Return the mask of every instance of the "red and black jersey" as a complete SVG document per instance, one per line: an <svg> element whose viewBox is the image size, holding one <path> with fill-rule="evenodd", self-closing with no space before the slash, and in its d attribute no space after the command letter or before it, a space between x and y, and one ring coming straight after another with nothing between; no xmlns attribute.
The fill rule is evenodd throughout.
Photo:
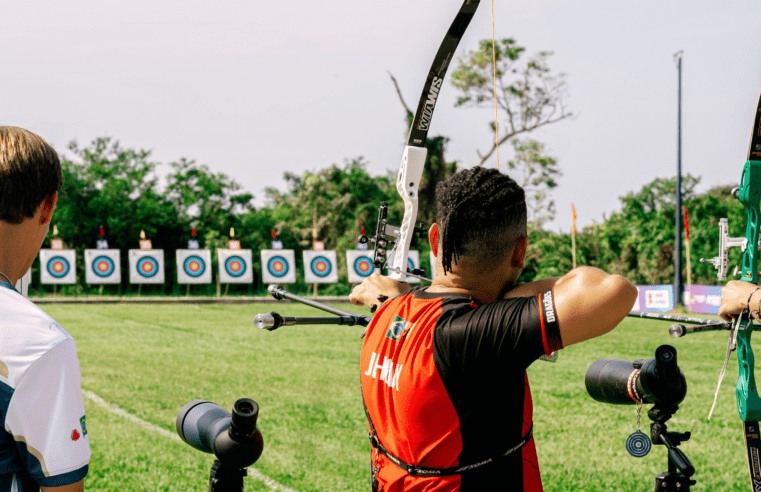
<svg viewBox="0 0 761 492"><path fill-rule="evenodd" d="M482 305L465 295L428 293L425 288L417 288L384 304L374 316L366 335L361 354L361 378L363 399L379 440L388 452L406 463L426 468L448 468L471 464L500 456L521 441L532 427L532 401L525 369L541 355L562 348L551 291L540 296L508 299ZM438 477L411 476L384 455L372 452L379 468L377 478L381 491L481 491L485 490L538 491L542 489L533 437L523 448L490 464L469 470L457 475Z"/></svg>

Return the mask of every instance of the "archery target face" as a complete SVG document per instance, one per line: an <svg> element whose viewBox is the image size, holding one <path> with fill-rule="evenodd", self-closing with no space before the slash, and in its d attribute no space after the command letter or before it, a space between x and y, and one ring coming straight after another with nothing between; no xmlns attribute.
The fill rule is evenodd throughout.
<svg viewBox="0 0 761 492"><path fill-rule="evenodd" d="M184 250L177 250L176 254L177 272L177 281L181 284L206 284L211 283L212 279L210 264L211 264L211 250L203 249L194 250L186 249Z"/></svg>
<svg viewBox="0 0 761 492"><path fill-rule="evenodd" d="M261 250L262 260L262 274L264 283L292 283L296 281L295 264L295 256L293 250Z"/></svg>
<svg viewBox="0 0 761 492"><path fill-rule="evenodd" d="M206 268L205 263L202 259L196 256L191 256L186 259L183 264L183 269L186 274L192 277L198 277L203 274Z"/></svg>
<svg viewBox="0 0 761 492"><path fill-rule="evenodd" d="M354 265L354 269L356 274L362 277L367 277L371 275L374 269L373 265L369 257L360 257L355 260Z"/></svg>
<svg viewBox="0 0 761 492"><path fill-rule="evenodd" d="M314 274L319 277L325 277L331 273L332 267L328 260L324 257L316 257L310 264L310 271Z"/></svg>
<svg viewBox="0 0 761 492"><path fill-rule="evenodd" d="M376 270L372 262L372 259L368 251L356 250L349 250L346 252L347 262L347 275L349 283L359 283L372 274Z"/></svg>
<svg viewBox="0 0 761 492"><path fill-rule="evenodd" d="M229 257L224 264L224 268L227 274L231 276L236 278L242 276L247 270L247 266L244 260L239 256L235 255Z"/></svg>
<svg viewBox="0 0 761 492"><path fill-rule="evenodd" d="M332 250L308 250L303 252L303 256L305 271L304 279L306 283L336 283L338 280L338 276L336 262L336 252Z"/></svg>
<svg viewBox="0 0 761 492"><path fill-rule="evenodd" d="M289 270L289 266L287 260L281 256L275 256L270 258L267 264L267 267L269 274L275 277L282 277L286 275Z"/></svg>
<svg viewBox="0 0 761 492"><path fill-rule="evenodd" d="M217 249L219 272L219 279L220 283L253 283L252 258L252 253L250 249L240 249L236 250L226 249Z"/></svg>
<svg viewBox="0 0 761 492"><path fill-rule="evenodd" d="M95 275L102 278L106 278L110 276L115 270L115 265L113 261L109 258L105 256L98 256L92 263L92 269Z"/></svg>
<svg viewBox="0 0 761 492"><path fill-rule="evenodd" d="M150 257L144 257L139 259L137 263L137 271L139 275L147 278L151 278L158 274L159 268L158 261L154 258Z"/></svg>
<svg viewBox="0 0 761 492"><path fill-rule="evenodd" d="M120 251L116 249L96 250L98 249L86 249L85 254L86 280L87 284L102 284L121 283L120 260Z"/></svg>
<svg viewBox="0 0 761 492"><path fill-rule="evenodd" d="M55 278L59 279L65 277L69 272L71 267L67 259L60 256L56 256L48 260L46 267L48 274Z"/></svg>
<svg viewBox="0 0 761 492"><path fill-rule="evenodd" d="M40 250L41 268L41 283L46 284L76 284L76 263L74 250Z"/></svg>
<svg viewBox="0 0 761 492"><path fill-rule="evenodd" d="M163 284L165 280L164 273L164 261L163 250L156 249L150 250L129 250L130 276L130 283L139 284L144 283L159 284Z"/></svg>

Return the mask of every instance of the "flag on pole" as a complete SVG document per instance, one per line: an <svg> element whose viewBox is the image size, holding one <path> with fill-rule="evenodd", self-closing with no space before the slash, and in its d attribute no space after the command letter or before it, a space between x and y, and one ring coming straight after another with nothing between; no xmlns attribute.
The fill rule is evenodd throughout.
<svg viewBox="0 0 761 492"><path fill-rule="evenodd" d="M572 218L572 231L574 235L577 233L576 223L577 215L575 209L574 203L571 204Z"/></svg>
<svg viewBox="0 0 761 492"><path fill-rule="evenodd" d="M685 247L686 245L687 261L687 301L686 303L688 310L691 310L691 305L693 301L693 297L691 293L692 282L691 277L691 258L690 243L689 234L688 213L687 206L683 207L684 217L684 224L686 236Z"/></svg>

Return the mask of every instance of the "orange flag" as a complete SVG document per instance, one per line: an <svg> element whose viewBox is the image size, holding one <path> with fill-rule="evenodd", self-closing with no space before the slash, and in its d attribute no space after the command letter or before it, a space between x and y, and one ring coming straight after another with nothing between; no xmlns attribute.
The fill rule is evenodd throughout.
<svg viewBox="0 0 761 492"><path fill-rule="evenodd" d="M577 233L576 224L576 219L577 217L574 204L572 202L571 206L572 214L572 231L575 235Z"/></svg>

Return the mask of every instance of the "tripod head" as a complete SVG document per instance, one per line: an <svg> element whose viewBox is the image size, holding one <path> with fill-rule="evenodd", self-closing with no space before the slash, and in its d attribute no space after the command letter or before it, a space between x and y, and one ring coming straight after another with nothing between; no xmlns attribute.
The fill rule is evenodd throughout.
<svg viewBox="0 0 761 492"><path fill-rule="evenodd" d="M243 490L243 478L246 474L246 468L258 460L263 450L263 438L256 426L259 408L255 400L244 398L236 401L233 407L232 415L218 405L205 400L194 400L183 406L176 419L176 428L181 440L198 450L215 455L217 459L211 469L209 492L239 492Z"/></svg>

